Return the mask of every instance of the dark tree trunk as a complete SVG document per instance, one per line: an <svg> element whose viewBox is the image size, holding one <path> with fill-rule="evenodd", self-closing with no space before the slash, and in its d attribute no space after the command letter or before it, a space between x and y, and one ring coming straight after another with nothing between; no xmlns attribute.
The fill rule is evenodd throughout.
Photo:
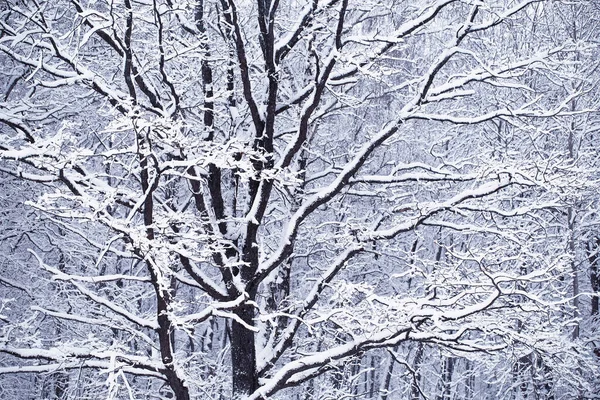
<svg viewBox="0 0 600 400"><path fill-rule="evenodd" d="M165 367L165 374L168 383L175 396L175 400L190 400L189 391L183 380L178 376L174 367L173 348L173 327L167 313L170 298L169 294L162 291L157 283L153 283L157 296L157 319L159 327L157 331L159 339L161 359ZM157 281L155 274L151 271L153 282Z"/></svg>
<svg viewBox="0 0 600 400"><path fill-rule="evenodd" d="M370 364L369 381L369 397L370 399L374 398L376 382L376 366L377 362L375 355L371 355L370 360L371 360Z"/></svg>
<svg viewBox="0 0 600 400"><path fill-rule="evenodd" d="M380 400L387 400L390 387L393 370L395 361L393 357L390 354L387 365L385 369L386 370L382 384L380 390ZM397 345L394 349L394 351L397 351Z"/></svg>
<svg viewBox="0 0 600 400"><path fill-rule="evenodd" d="M600 250L600 237L595 237L592 241L587 243L587 248L588 258L590 265L590 281L593 293L600 293L600 271L599 267L600 261L600 254L598 253ZM599 314L600 298L598 295L591 295L591 315L594 316Z"/></svg>
<svg viewBox="0 0 600 400"><path fill-rule="evenodd" d="M445 357L443 363L440 389L439 395L437 397L438 400L450 400L451 396L451 387L452 379L454 368L454 358L450 357Z"/></svg>
<svg viewBox="0 0 600 400"><path fill-rule="evenodd" d="M420 369L423 357L424 347L422 343L419 343L415 357L413 363L413 367L415 374L413 377L413 381L411 385L411 397L410 395L411 400L419 400L421 397L421 391L419 386L421 378Z"/></svg>
<svg viewBox="0 0 600 400"><path fill-rule="evenodd" d="M475 384L474 373L472 363L471 361L467 361L466 364L466 369L465 373L466 377L465 394L464 398L465 400L469 400L473 399L474 395L474 382Z"/></svg>
<svg viewBox="0 0 600 400"><path fill-rule="evenodd" d="M235 399L253 392L258 388L258 375L256 369L256 362L255 341L254 332L239 323L234 321L231 328L231 349L232 361L233 383L233 398ZM239 318L249 325L253 325L254 310L252 306L245 304L239 308L236 313Z"/></svg>

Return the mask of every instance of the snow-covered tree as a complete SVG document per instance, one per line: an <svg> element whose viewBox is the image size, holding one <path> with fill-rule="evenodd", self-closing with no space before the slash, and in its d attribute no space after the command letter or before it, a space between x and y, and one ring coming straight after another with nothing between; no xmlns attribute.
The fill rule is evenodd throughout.
<svg viewBox="0 0 600 400"><path fill-rule="evenodd" d="M577 289L576 255L597 266L595 245L575 247L578 200L595 190L597 160L592 148L573 151L575 133L596 107L589 99L594 73L591 40L559 27L568 7L548 1L470 0L257 0L6 0L0 4L0 56L3 99L0 105L0 173L3 205L0 286L0 387L11 398L344 398L514 398L534 393L554 399L583 397L594 391L589 378L597 366L592 346L571 332L581 322L578 300L587 291Z"/></svg>

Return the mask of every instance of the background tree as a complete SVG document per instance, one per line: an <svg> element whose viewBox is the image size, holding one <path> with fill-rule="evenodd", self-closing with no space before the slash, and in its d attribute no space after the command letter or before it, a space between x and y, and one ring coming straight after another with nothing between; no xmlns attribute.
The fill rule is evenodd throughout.
<svg viewBox="0 0 600 400"><path fill-rule="evenodd" d="M549 399L593 394L590 377L598 366L589 340L570 334L579 323L576 260L577 255L574 201L595 188L595 151L573 153L573 131L595 106L586 104L591 48L586 38L550 26L568 8L544 2L446 0L432 1L202 1L7 0L0 5L4 100L0 109L4 217L0 377L16 389L12 397L97 398L260 398L425 397L444 399L513 396L543 393ZM586 255L595 266L593 246Z"/></svg>

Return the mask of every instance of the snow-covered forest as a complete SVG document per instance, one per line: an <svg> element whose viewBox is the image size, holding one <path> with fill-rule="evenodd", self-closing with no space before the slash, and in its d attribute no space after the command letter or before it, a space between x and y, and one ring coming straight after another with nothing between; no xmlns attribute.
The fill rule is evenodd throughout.
<svg viewBox="0 0 600 400"><path fill-rule="evenodd" d="M0 0L0 399L244 399L513 400L530 399L600 399L600 50L600 0Z"/></svg>

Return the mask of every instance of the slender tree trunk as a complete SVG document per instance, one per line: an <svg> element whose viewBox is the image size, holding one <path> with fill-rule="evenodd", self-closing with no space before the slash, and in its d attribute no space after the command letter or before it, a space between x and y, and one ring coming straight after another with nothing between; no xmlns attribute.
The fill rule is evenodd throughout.
<svg viewBox="0 0 600 400"><path fill-rule="evenodd" d="M376 366L377 362L375 355L371 355L370 360L371 358L369 377L369 397L370 399L374 398L376 382Z"/></svg>
<svg viewBox="0 0 600 400"><path fill-rule="evenodd" d="M413 364L413 368L415 372L415 376L413 377L413 381L411 384L411 391L410 400L417 400L421 399L420 382L421 379L420 368L422 362L424 347L422 343L419 343Z"/></svg>
<svg viewBox="0 0 600 400"><path fill-rule="evenodd" d="M578 320L580 314L579 305L579 280L577 268L577 264L575 258L575 225L576 213L572 206L569 206L567 212L568 222L567 223L569 234L568 250L572 257L571 264L573 284L573 299L574 317L576 321L572 334L572 338L575 339L579 338L580 332L580 326ZM574 133L577 128L574 121L572 122L568 138L568 153L571 160L575 160L575 140ZM573 28L573 39L576 40L577 34L575 26ZM576 110L576 104L574 100L571 104L571 110Z"/></svg>
<svg viewBox="0 0 600 400"><path fill-rule="evenodd" d="M441 374L440 390L437 396L437 400L450 400L451 396L451 386L454 367L454 359L451 357L444 357Z"/></svg>
<svg viewBox="0 0 600 400"><path fill-rule="evenodd" d="M466 379L464 400L469 400L473 399L474 395L474 377L472 364L471 360L466 362L465 373Z"/></svg>
<svg viewBox="0 0 600 400"><path fill-rule="evenodd" d="M444 381L444 387L443 400L450 400L452 392L452 385L453 375L455 363L455 359L451 357L446 359L445 367L446 366L445 370Z"/></svg>
<svg viewBox="0 0 600 400"><path fill-rule="evenodd" d="M380 389L380 400L387 400L390 387L393 370L395 361L391 355L389 355L386 367L385 368L385 373ZM394 350L395 351L397 350L397 346Z"/></svg>
<svg viewBox="0 0 600 400"><path fill-rule="evenodd" d="M600 261L600 256L598 253L600 250L600 237L596 236L592 241L587 243L587 251L590 268L590 282L592 290L596 294L591 296L591 315L596 316L599 314L600 298L597 293L600 293L600 271L599 267Z"/></svg>
<svg viewBox="0 0 600 400"><path fill-rule="evenodd" d="M576 321L572 334L572 338L575 339L579 338L580 330L578 319L580 315L579 304L579 278L577 268L577 264L573 258L571 262L572 278L573 282L572 283L573 287L572 291L573 297L573 301L574 317ZM572 207L569 207L567 215L568 219L569 240L568 245L570 254L574 257L575 255L575 240L574 236L575 222L575 215Z"/></svg>

